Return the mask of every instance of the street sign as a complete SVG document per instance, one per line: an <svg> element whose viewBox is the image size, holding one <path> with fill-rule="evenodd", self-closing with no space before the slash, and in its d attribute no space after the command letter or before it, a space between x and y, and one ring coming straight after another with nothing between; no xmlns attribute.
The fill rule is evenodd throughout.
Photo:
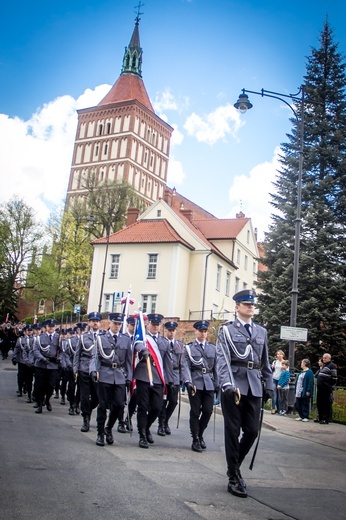
<svg viewBox="0 0 346 520"><path fill-rule="evenodd" d="M80 314L81 310L81 306L79 304L75 304L74 307L74 314Z"/></svg>
<svg viewBox="0 0 346 520"><path fill-rule="evenodd" d="M281 326L280 333L280 339L292 341L299 341L306 342L307 340L308 329L304 328L293 327L287 326Z"/></svg>

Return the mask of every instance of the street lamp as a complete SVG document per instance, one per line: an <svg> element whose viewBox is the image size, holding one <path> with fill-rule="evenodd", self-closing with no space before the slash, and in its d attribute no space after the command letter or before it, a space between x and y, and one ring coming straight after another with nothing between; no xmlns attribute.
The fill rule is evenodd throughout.
<svg viewBox="0 0 346 520"><path fill-rule="evenodd" d="M301 216L302 175L303 171L304 125L304 113L305 87L303 84L296 94L285 94L262 89L258 92L244 89L243 88L238 100L234 105L234 107L244 113L253 106L250 102L247 93L277 99L286 104L292 111L296 119L299 130L299 161L297 191L297 204L295 226L294 257L293 266L293 274L291 294L291 303L290 326L296 328L297 320L298 286L299 256L300 252ZM289 360L291 376L291 380L289 396L289 407L293 410L294 400L294 369L295 347L295 341L289 340ZM300 119L297 112L291 104L286 99L300 104Z"/></svg>

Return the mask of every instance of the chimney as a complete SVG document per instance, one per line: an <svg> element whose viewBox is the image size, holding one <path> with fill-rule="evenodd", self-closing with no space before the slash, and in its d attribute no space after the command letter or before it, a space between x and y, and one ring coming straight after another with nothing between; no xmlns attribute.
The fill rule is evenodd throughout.
<svg viewBox="0 0 346 520"><path fill-rule="evenodd" d="M191 209L186 209L180 208L180 211L184 217L188 219L191 223L193 217L193 213Z"/></svg>
<svg viewBox="0 0 346 520"><path fill-rule="evenodd" d="M166 187L164 191L163 199L171 208L172 204L172 191L171 189Z"/></svg>
<svg viewBox="0 0 346 520"><path fill-rule="evenodd" d="M245 218L245 214L241 211L240 212L236 214L236 218L238 219Z"/></svg>
<svg viewBox="0 0 346 520"><path fill-rule="evenodd" d="M126 226L130 226L130 225L135 223L136 222L139 215L139 209L137 208L129 208L127 212L127 215Z"/></svg>

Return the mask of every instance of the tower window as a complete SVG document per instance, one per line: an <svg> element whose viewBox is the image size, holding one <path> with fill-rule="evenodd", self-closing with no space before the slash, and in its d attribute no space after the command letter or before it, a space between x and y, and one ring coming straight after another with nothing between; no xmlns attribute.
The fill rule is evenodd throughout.
<svg viewBox="0 0 346 520"><path fill-rule="evenodd" d="M99 124L98 135L102 135L103 127L103 125L101 124Z"/></svg>

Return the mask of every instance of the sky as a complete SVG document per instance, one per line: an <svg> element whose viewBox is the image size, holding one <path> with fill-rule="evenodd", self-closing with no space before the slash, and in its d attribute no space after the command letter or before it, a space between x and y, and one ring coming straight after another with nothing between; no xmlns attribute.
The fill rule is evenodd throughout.
<svg viewBox="0 0 346 520"><path fill-rule="evenodd" d="M168 185L219 218L234 218L240 210L249 217L261 241L270 222L270 195L273 191L280 145L291 130L291 110L279 101L255 95L249 95L253 108L244 115L233 108L242 88L258 92L263 89L294 95L304 80L307 59L313 47L319 47L319 37L327 16L341 55L346 56L346 4L340 0L301 0L300 4L267 0L144 0L140 17L140 43L143 50L142 77L156 113L174 128L170 154ZM19 0L1 6L0 37L0 204L16 195L33 207L39 219L46 221L50 213L62 206L66 194L77 123L77 109L96 106L119 77L125 48L129 44L137 11L135 0L53 0L49 3L37 0L30 3Z"/></svg>

